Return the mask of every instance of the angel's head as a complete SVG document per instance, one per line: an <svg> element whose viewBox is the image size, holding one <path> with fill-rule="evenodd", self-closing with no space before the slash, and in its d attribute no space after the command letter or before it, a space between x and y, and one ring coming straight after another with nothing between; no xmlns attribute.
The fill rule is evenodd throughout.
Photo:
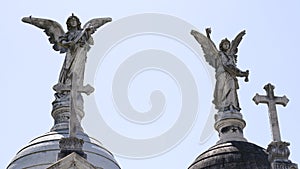
<svg viewBox="0 0 300 169"><path fill-rule="evenodd" d="M220 50L225 52L230 49L231 43L230 45L230 41L226 38L222 40L219 46L219 48Z"/></svg>
<svg viewBox="0 0 300 169"><path fill-rule="evenodd" d="M72 15L68 18L66 22L67 26L67 29L70 30L74 28L77 28L78 30L81 29L81 23L78 17L76 16L72 13Z"/></svg>

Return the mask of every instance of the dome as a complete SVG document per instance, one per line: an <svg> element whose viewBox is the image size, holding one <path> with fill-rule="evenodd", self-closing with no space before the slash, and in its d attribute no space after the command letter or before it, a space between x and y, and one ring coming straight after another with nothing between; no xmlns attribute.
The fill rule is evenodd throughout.
<svg viewBox="0 0 300 169"><path fill-rule="evenodd" d="M60 151L59 144L59 140L63 137L68 137L68 130L60 130L58 131L52 131L45 134L34 139L26 146L19 151L8 166L7 169L18 169L22 168L31 169L44 169L57 161L57 156ZM84 140L83 149L84 153L87 154L87 161L96 167L106 168L111 169L120 169L120 167L114 158L113 154L103 147L101 143L95 139L92 138L83 132L77 133L77 137Z"/></svg>
<svg viewBox="0 0 300 169"><path fill-rule="evenodd" d="M268 160L268 156L266 152L263 148L256 145L248 142L238 141L229 141L227 142L218 144L210 148L199 156L196 159L193 163L188 169L242 169L240 168L247 169L270 169L270 164Z"/></svg>

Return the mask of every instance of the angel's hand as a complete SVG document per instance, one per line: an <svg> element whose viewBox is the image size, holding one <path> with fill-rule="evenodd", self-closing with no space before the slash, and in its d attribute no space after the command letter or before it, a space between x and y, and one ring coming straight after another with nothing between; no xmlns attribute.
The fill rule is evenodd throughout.
<svg viewBox="0 0 300 169"><path fill-rule="evenodd" d="M211 32L211 28L206 28L206 32L207 34L211 34L212 30Z"/></svg>
<svg viewBox="0 0 300 169"><path fill-rule="evenodd" d="M207 35L208 39L212 39L210 37L211 32L211 28L206 28L206 37Z"/></svg>
<svg viewBox="0 0 300 169"><path fill-rule="evenodd" d="M85 31L89 37L93 32L93 28L91 27L89 27L85 29Z"/></svg>
<svg viewBox="0 0 300 169"><path fill-rule="evenodd" d="M244 73L244 77L245 77L244 81L247 82L249 81L249 77L248 79L249 74L249 70L246 70Z"/></svg>

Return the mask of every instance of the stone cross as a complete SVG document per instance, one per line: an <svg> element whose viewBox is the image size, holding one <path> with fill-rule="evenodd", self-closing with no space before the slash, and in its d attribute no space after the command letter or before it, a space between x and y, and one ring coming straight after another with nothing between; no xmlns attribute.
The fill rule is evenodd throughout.
<svg viewBox="0 0 300 169"><path fill-rule="evenodd" d="M77 109L78 105L77 102L77 98L78 94L83 93L87 94L87 95L91 94L94 90L94 88L89 85L84 86L80 86L78 83L78 80L77 75L74 71L72 74L72 79L70 91L70 112L69 131L69 137L76 137L77 130L77 126L80 126L80 122L77 116L78 116Z"/></svg>
<svg viewBox="0 0 300 169"><path fill-rule="evenodd" d="M274 96L274 89L275 87L271 84L270 83L266 85L265 84L264 88L266 91L267 95L265 96L264 96L257 94L254 96L253 100L256 104L263 103L267 104L269 109L269 116L272 133L273 139L273 141L281 141L280 131L279 126L278 119L277 115L276 104L280 104L284 106L286 106L289 100L286 96L280 97Z"/></svg>
<svg viewBox="0 0 300 169"><path fill-rule="evenodd" d="M84 86L80 83L78 83L79 79L76 73L74 71L71 76L71 85L66 86L64 85L58 85L54 86L55 90L58 91L69 91L70 97L70 109L69 130L69 137L65 138L61 138L59 142L59 146L61 151L58 154L58 160L62 159L63 158L73 152L75 152L81 156L86 159L88 157L87 156L82 149L84 141L81 139L76 137L78 127L81 127L79 114L78 109L84 108L83 107L83 101L78 102L78 96L82 93L84 93L88 95L92 93L95 89L89 85Z"/></svg>

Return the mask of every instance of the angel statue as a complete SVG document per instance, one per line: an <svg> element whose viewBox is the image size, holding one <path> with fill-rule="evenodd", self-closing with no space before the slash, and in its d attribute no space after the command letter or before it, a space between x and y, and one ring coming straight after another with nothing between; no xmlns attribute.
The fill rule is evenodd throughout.
<svg viewBox="0 0 300 169"><path fill-rule="evenodd" d="M207 27L206 32L206 36L194 30L190 32L201 46L204 53L204 56L206 60L211 66L215 68L215 74L216 82L214 92L214 98L213 102L216 109L220 112L238 112L241 110L238 99L237 90L239 87L237 77L245 77L245 82L248 82L249 70L243 71L236 67L237 59L238 46L242 39L245 34L245 30L239 33L231 43L227 38L223 39L219 45L219 51L213 41L210 39L211 29Z"/></svg>
<svg viewBox="0 0 300 169"><path fill-rule="evenodd" d="M49 42L53 45L53 49L61 53L65 53L65 57L59 77L58 83L52 88L56 91L55 97L57 99L53 102L59 102L59 104L69 104L70 96L71 89L74 85L78 87L78 92L89 94L94 90L90 85L83 86L84 75L85 65L87 57L87 53L90 49L90 45L93 45L93 39L91 35L96 32L97 29L107 23L113 20L110 18L97 18L89 20L82 28L81 23L78 17L73 14L66 21L67 28L67 32L64 32L63 28L58 22L48 19L39 18L35 18L31 16L22 18L23 22L33 25L43 30L49 38ZM80 101L81 95L77 96Z"/></svg>
<svg viewBox="0 0 300 169"><path fill-rule="evenodd" d="M90 45L93 45L93 40L91 36L96 30L107 22L111 22L112 18L99 18L93 19L89 21L81 28L81 23L78 17L73 14L66 21L68 31L65 33L61 25L55 21L47 19L37 18L31 17L23 17L22 21L33 25L44 30L44 31L49 38L50 43L53 44L53 49L62 53L66 53L65 59L64 61L56 88L61 85L69 85L71 82L71 77L73 72L76 72L79 84L80 85L82 84L86 59L87 57L86 55L90 48Z"/></svg>

